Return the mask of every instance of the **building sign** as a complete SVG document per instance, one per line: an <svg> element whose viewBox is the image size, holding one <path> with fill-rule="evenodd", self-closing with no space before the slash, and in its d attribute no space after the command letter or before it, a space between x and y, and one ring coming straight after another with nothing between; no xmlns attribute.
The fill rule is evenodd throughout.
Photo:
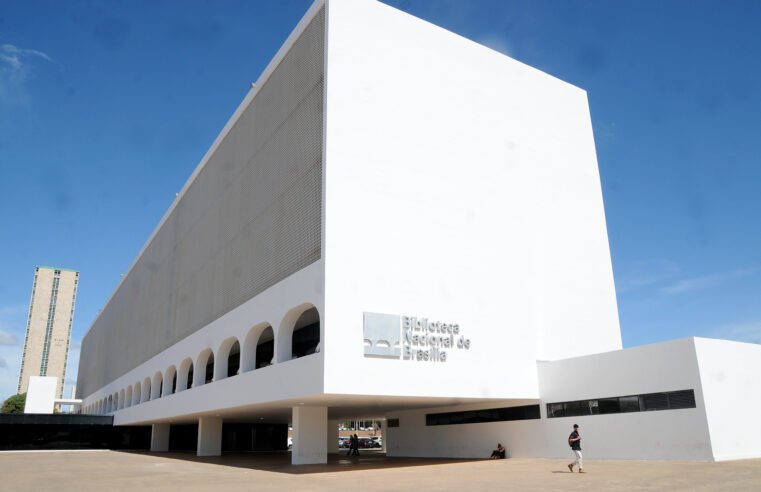
<svg viewBox="0 0 761 492"><path fill-rule="evenodd" d="M450 323L403 315L402 316L377 313L364 313L363 331L364 335L364 357L395 359L426 362L446 362L452 352L460 350L469 350L472 342L462 334L460 324Z"/></svg>

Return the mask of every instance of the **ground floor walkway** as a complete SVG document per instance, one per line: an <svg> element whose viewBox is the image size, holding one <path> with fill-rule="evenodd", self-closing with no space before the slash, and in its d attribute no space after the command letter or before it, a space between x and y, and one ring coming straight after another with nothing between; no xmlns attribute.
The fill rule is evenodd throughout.
<svg viewBox="0 0 761 492"><path fill-rule="evenodd" d="M571 474L562 460L511 459L495 461L483 460L453 460L388 458L378 451L365 451L358 458L331 454L328 464L291 466L288 453L260 453L224 455L220 457L198 457L191 453L163 453L159 454L109 451L53 452L0 452L0 469L4 490L67 491L94 490L146 491L173 490L193 491L228 490L286 491L291 490L316 491L354 490L381 491L495 490L570 491L579 490L636 491L738 491L761 490L761 459L716 463L693 462L589 461L586 465L587 475Z"/></svg>

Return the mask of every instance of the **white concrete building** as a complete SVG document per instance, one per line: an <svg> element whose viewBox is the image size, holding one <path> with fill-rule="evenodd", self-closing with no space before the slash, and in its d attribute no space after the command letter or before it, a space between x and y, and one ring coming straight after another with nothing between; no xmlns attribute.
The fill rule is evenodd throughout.
<svg viewBox="0 0 761 492"><path fill-rule="evenodd" d="M761 435L745 420L761 401L746 391L761 368L761 346L696 339L622 350L609 248L589 110L585 91L461 37L372 0L317 0L289 37L208 151L83 340L77 389L88 413L113 413L116 425L153 425L153 450L168 450L173 434L197 424L197 454L219 454L225 447L223 426L263 423L294 425L292 463L323 463L336 447L338 420L379 417L389 423L383 438L390 456L483 457L501 440L511 456L567 456L566 438L573 422L582 425L588 458L728 459L761 455Z"/></svg>

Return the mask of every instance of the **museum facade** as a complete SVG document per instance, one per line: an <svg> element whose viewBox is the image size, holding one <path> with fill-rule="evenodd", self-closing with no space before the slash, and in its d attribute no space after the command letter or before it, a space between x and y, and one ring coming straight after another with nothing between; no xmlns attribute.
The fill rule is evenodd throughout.
<svg viewBox="0 0 761 492"><path fill-rule="evenodd" d="M567 456L566 437L573 422L584 428L587 457L646 459L726 459L761 456L761 434L747 421L761 398L747 391L761 368L761 346L692 338L622 351L612 267L589 108L585 91L490 49L373 0L317 0L303 17L215 140L83 339L77 387L84 413L113 415L115 425L152 425L152 450L167 451L180 433L191 433L198 455L220 455L233 429L243 428L282 437L282 426L293 426L292 463L321 463L337 448L337 422L353 418L384 420L384 445L389 456L483 457L499 439L513 456L540 457Z"/></svg>

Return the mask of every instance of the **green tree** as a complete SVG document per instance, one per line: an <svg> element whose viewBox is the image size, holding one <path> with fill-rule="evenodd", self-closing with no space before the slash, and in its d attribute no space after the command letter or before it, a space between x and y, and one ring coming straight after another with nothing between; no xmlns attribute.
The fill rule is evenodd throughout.
<svg viewBox="0 0 761 492"><path fill-rule="evenodd" d="M25 403L26 397L26 393L14 395L8 398L4 401L0 410L0 413L24 413Z"/></svg>

